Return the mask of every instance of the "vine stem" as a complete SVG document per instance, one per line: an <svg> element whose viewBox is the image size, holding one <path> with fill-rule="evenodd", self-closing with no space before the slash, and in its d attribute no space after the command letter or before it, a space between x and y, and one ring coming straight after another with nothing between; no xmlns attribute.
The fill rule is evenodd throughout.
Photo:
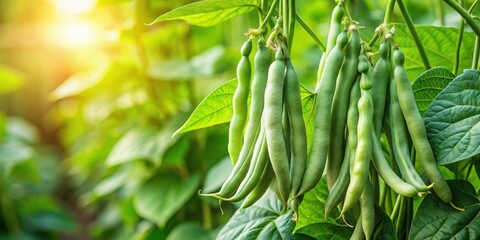
<svg viewBox="0 0 480 240"><path fill-rule="evenodd" d="M470 14L467 10L466 10L454 0L442 0L447 4L463 17L464 19L469 25L472 29L476 36L480 36L480 26Z"/></svg>
<svg viewBox="0 0 480 240"><path fill-rule="evenodd" d="M458 35L455 52L455 56L454 63L453 72L456 76L458 73L458 71L460 59L460 51L462 43L464 30L464 23L463 19L460 23L458 34Z"/></svg>
<svg viewBox="0 0 480 240"><path fill-rule="evenodd" d="M441 3L442 0L436 0L434 5L435 9L435 12L439 21L441 26L445 26L445 22L444 11L443 5Z"/></svg>
<svg viewBox="0 0 480 240"><path fill-rule="evenodd" d="M268 24L269 20L272 16L275 11L275 9L278 4L279 0L274 0L271 5L269 10L263 21L261 23L258 29L261 32L263 32L263 30L266 26Z"/></svg>
<svg viewBox="0 0 480 240"><path fill-rule="evenodd" d="M386 10L383 22L382 26L383 25L388 25L391 21L393 13L396 0L389 0L387 4ZM371 48L375 44L378 39L380 35L380 33L379 31L375 31L375 33L373 37L368 44Z"/></svg>
<svg viewBox="0 0 480 240"><path fill-rule="evenodd" d="M471 68L474 69L478 69L478 64L480 53L480 39L477 35L475 38L474 52L472 61L472 65Z"/></svg>
<svg viewBox="0 0 480 240"><path fill-rule="evenodd" d="M401 12L407 26L409 30L416 45L424 65L427 70L431 68L429 61L424 48L416 31L412 20L403 2L403 0L396 0L397 4Z"/></svg>
<svg viewBox="0 0 480 240"><path fill-rule="evenodd" d="M322 51L324 52L326 51L326 47L325 45L318 37L314 32L307 24L303 19L298 13L295 13L295 16L297 21L302 27L313 39Z"/></svg>

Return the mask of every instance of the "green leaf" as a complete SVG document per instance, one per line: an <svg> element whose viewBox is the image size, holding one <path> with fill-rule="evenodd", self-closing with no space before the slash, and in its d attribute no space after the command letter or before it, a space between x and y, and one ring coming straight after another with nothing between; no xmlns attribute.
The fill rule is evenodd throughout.
<svg viewBox="0 0 480 240"><path fill-rule="evenodd" d="M210 236L209 232L205 230L201 224L193 222L183 222L185 223L178 224L170 233L166 239L167 240L191 239L202 240L206 240L215 239Z"/></svg>
<svg viewBox="0 0 480 240"><path fill-rule="evenodd" d="M349 239L352 234L353 230L352 228L328 222L322 222L320 223L316 223L304 226L296 231L294 235L303 235L311 237L311 238L320 240L325 239ZM301 239L303 238L298 238Z"/></svg>
<svg viewBox="0 0 480 240"><path fill-rule="evenodd" d="M135 160L144 159L150 160L159 165L161 164L162 157L167 149L175 143L179 138L172 138L173 129L164 129L161 131L149 128L135 128L124 135L115 145L108 157L106 163L111 166L124 163Z"/></svg>
<svg viewBox="0 0 480 240"><path fill-rule="evenodd" d="M436 98L424 114L424 120L426 125L427 133L430 142L439 166L460 161L476 155L480 153L480 71L476 70L466 70L449 84Z"/></svg>
<svg viewBox="0 0 480 240"><path fill-rule="evenodd" d="M391 240L396 240L397 238L394 225L389 217L384 211L382 211L384 210L377 205L375 207L375 226L372 235L372 239L378 239L387 240L393 239Z"/></svg>
<svg viewBox="0 0 480 240"><path fill-rule="evenodd" d="M417 106L422 116L426 110L430 105L435 98L455 77L455 75L449 71L446 67L436 67L428 70L423 73L414 81L412 86L416 101Z"/></svg>
<svg viewBox="0 0 480 240"><path fill-rule="evenodd" d="M222 123L229 122L233 114L232 101L233 96L238 83L236 79L232 79L218 87L202 100L182 127L176 131L174 135L185 132L208 127Z"/></svg>
<svg viewBox="0 0 480 240"><path fill-rule="evenodd" d="M213 192L219 189L228 177L233 168L231 161L229 157L227 157L218 162L217 164L210 168L206 175L203 186L202 191L202 192L207 193Z"/></svg>
<svg viewBox="0 0 480 240"><path fill-rule="evenodd" d="M282 239L286 240L292 239L292 233L295 224L292 219L293 215L293 210L282 214L283 207L273 192L269 190L259 201L249 208L237 210L220 232L216 238L220 240L227 239L232 240L239 239Z"/></svg>
<svg viewBox="0 0 480 240"><path fill-rule="evenodd" d="M24 77L26 76L20 72L7 66L6 65L0 64L0 94L3 94L11 92L16 90L23 86L24 82Z"/></svg>
<svg viewBox="0 0 480 240"><path fill-rule="evenodd" d="M468 181L461 180L448 181L453 194L456 206L464 208L463 212L456 210L448 204L444 203L436 194L429 194L423 201L419 207L412 223L409 239L480 239L480 203L474 188Z"/></svg>
<svg viewBox="0 0 480 240"><path fill-rule="evenodd" d="M101 69L103 70L98 70L79 73L74 75L70 77L66 80L59 86L53 91L49 95L49 99L53 101L54 100L58 100L60 99L77 95L97 85L101 81L103 76L105 73L105 69Z"/></svg>
<svg viewBox="0 0 480 240"><path fill-rule="evenodd" d="M147 182L141 186L134 196L134 206L139 215L148 220L155 222L162 228L168 220L181 208L185 205L185 204L197 191L199 183L199 175L193 175L185 180L181 180L178 176L162 174L162 175Z"/></svg>
<svg viewBox="0 0 480 240"><path fill-rule="evenodd" d="M150 24L154 24L162 21L179 19L184 20L193 25L205 27L212 26L237 16L245 14L257 8L258 2L257 0L207 0L203 1L200 1L183 6L175 9L160 16Z"/></svg>
<svg viewBox="0 0 480 240"><path fill-rule="evenodd" d="M312 190L308 192L304 195L304 199L299 207L299 217L296 225L296 229L299 229L311 224L318 223L329 223L334 224L348 228L341 220L337 221L334 219L340 215L338 209L334 208L329 214L326 219L324 217L326 200L328 196L329 192L327 186L326 179L324 176L317 185Z"/></svg>
<svg viewBox="0 0 480 240"><path fill-rule="evenodd" d="M449 27L427 26L414 26L425 49L431 66L453 66L454 64L456 43L458 34L458 29ZM395 24L395 42L399 44L400 48L404 53L406 58L405 62L405 66L411 80L415 79L426 70L425 69L417 48L406 25L402 24ZM459 69L461 70L470 68L472 60L472 49L474 48L475 36L472 32L465 31L463 36L460 54L460 62Z"/></svg>

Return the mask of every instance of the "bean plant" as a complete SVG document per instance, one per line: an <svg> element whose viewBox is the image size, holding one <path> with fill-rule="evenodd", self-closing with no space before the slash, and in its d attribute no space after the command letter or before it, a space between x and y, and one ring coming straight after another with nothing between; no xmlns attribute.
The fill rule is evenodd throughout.
<svg viewBox="0 0 480 240"><path fill-rule="evenodd" d="M51 148L42 143L36 127L13 115L10 92L22 89L23 74L0 64L0 101L0 134L0 239L57 239L72 237L99 239L163 239L167 240L216 239L480 239L480 66L480 32L478 0L435 0L423 1L401 0L339 0L317 1L283 0L185 0L165 1L143 0L98 0L95 14L102 16L102 26L109 29L110 37L98 53L104 64L72 75L46 94L50 108L43 118L58 136L58 146ZM1 6L16 6L11 2Z"/></svg>

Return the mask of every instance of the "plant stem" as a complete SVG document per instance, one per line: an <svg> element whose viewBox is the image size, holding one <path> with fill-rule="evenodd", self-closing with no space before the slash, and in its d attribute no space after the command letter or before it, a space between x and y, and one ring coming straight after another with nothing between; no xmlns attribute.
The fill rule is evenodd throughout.
<svg viewBox="0 0 480 240"><path fill-rule="evenodd" d="M202 201L202 209L203 225L204 229L208 230L212 229L213 226L212 221L212 217L211 208L208 202L209 201Z"/></svg>
<svg viewBox="0 0 480 240"><path fill-rule="evenodd" d="M263 32L263 30L266 26L268 24L269 20L272 16L275 11L275 9L278 4L279 0L274 0L271 5L269 10L263 21L260 25L258 29L261 32Z"/></svg>
<svg viewBox="0 0 480 240"><path fill-rule="evenodd" d="M442 3L441 5L441 0L436 0L434 6L435 4L435 14L437 15L437 19L440 21L440 25L443 26L445 25L444 9Z"/></svg>
<svg viewBox="0 0 480 240"><path fill-rule="evenodd" d="M383 25L388 25L391 21L392 16L393 14L395 3L396 0L389 0L387 4L386 10L383 22L382 26ZM380 35L380 32L376 30L374 35L368 44L371 48L375 44L378 39Z"/></svg>
<svg viewBox="0 0 480 240"><path fill-rule="evenodd" d="M388 25L391 21L393 13L396 0L389 0L389 2L387 4L386 12L385 14L383 23Z"/></svg>
<svg viewBox="0 0 480 240"><path fill-rule="evenodd" d="M478 36L476 36L475 39L474 52L472 62L472 64L471 68L474 69L478 69L478 64L480 52L479 47L480 49L480 40Z"/></svg>
<svg viewBox="0 0 480 240"><path fill-rule="evenodd" d="M314 32L301 17L297 12L295 15L297 21L302 27L313 39L322 51L324 52L326 51L326 47L325 45L318 37Z"/></svg>
<svg viewBox="0 0 480 240"><path fill-rule="evenodd" d="M455 1L453 0L442 0L446 3L457 12L462 16L472 29L474 33L478 36L480 36L480 26L468 12L460 5Z"/></svg>
<svg viewBox="0 0 480 240"><path fill-rule="evenodd" d="M288 17L289 21L288 25L289 31L287 38L288 36L288 43L289 49L290 51L293 45L294 29L295 29L296 9L295 0L289 0L288 11Z"/></svg>
<svg viewBox="0 0 480 240"><path fill-rule="evenodd" d="M419 52L426 70L427 70L431 68L429 61L424 48L416 31L412 20L403 2L403 0L397 0L397 4L401 12L407 26L410 32Z"/></svg>
<svg viewBox="0 0 480 240"><path fill-rule="evenodd" d="M393 209L390 215L390 219L393 221L395 221L399 214L400 210L401 203L401 199L404 197L400 195L398 195L395 202Z"/></svg>
<svg viewBox="0 0 480 240"><path fill-rule="evenodd" d="M460 53L462 42L463 37L464 29L465 22L463 20L461 21L460 22L460 27L459 25L458 35L455 52L455 57L453 71L454 74L457 75L459 66L460 58ZM460 1L463 2L463 0Z"/></svg>
<svg viewBox="0 0 480 240"><path fill-rule="evenodd" d="M469 178L473 168L474 164L471 162L467 170L467 173L465 179L466 180L468 181L468 177Z"/></svg>

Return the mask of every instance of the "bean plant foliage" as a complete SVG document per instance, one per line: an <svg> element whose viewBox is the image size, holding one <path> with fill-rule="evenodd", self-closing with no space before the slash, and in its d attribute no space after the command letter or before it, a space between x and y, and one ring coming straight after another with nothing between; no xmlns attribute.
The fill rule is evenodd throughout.
<svg viewBox="0 0 480 240"><path fill-rule="evenodd" d="M37 129L30 121L11 113L31 111L18 108L17 100L31 94L24 91L36 76L16 69L37 45L24 40L18 43L28 45L17 54L3 36L1 52L16 60L0 64L0 105L8 110L0 112L0 239L56 239L69 238L158 240L199 239L203 240L266 239L298 240L333 239L480 239L480 46L479 1L348 0L322 1L280 0L98 0L90 13L74 17L97 19L108 33L95 49L95 66L82 67L45 95L49 101L48 114L37 114L48 129ZM8 21L25 1L4 1L0 5L7 10L0 22ZM42 143L42 138L50 134L56 136L54 150ZM50 19L34 10L26 17ZM37 26L20 21L18 25L30 31ZM16 29L9 26L0 30L7 36ZM38 47L40 53L35 59L44 59L46 48Z"/></svg>
<svg viewBox="0 0 480 240"><path fill-rule="evenodd" d="M458 28L449 27L415 26L416 34L426 48L422 48L411 36L408 24L396 23L389 23L388 27L392 28L395 40L406 56L405 67L412 82L416 103L425 123L429 141L432 147L438 165L446 165L469 160L472 166L467 174L467 180L474 166L478 171L478 158L480 151L480 72L470 66L472 59L471 49L479 47L475 43L475 34L471 32L463 32L462 44L457 44ZM293 210L285 210L277 199L274 192L270 190L253 206L237 210L220 232L216 239L348 239L355 231L350 225L355 225L354 218L347 216L339 219L340 212L336 209L324 218L325 204L330 190L326 181L323 177L319 184L304 195L298 209L298 219L294 218ZM480 237L480 219L478 213L478 187L465 180L450 180L449 184L453 192L455 208L441 201L434 192L420 199L421 203L417 210L412 208L412 201L400 198L399 204L394 202L386 209L382 206L375 205L375 226L372 235L372 239L396 239L406 235L410 239L440 238L475 239ZM182 19L193 25L204 26L211 26L255 9L268 10L271 5L265 1L225 1L207 0L180 7L158 17L152 24L168 20ZM197 107L183 126L177 130L177 134L229 122L234 111L232 101L236 88L236 80L231 80L212 91ZM302 87L302 99L303 117L306 125L309 152L313 139L313 121L312 116L317 99L314 92ZM395 207L410 206L410 210L401 212L403 221L391 221L393 203ZM308 32L313 31L296 15L297 27L301 27ZM419 49L424 52L432 68L426 70ZM466 69L462 74L452 73L448 68L459 63L458 69ZM294 1L283 1L284 5Z"/></svg>

